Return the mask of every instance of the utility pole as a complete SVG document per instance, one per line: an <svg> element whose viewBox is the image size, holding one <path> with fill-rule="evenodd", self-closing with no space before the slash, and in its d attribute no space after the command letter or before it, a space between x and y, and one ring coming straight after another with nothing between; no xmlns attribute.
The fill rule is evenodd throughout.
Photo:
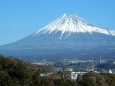
<svg viewBox="0 0 115 86"><path fill-rule="evenodd" d="M93 59L92 61L92 71L94 71L95 70L94 65Z"/></svg>
<svg viewBox="0 0 115 86"><path fill-rule="evenodd" d="M100 62L99 60L100 64L102 63L102 59L100 55Z"/></svg>

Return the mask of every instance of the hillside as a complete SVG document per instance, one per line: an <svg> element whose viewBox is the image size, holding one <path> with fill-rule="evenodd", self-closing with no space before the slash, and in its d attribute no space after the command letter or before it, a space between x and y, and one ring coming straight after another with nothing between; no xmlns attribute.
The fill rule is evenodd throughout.
<svg viewBox="0 0 115 86"><path fill-rule="evenodd" d="M63 74L64 73L59 72L55 74L55 76L58 76L58 78L54 77L54 75L53 76L43 76L45 77L40 76L40 72L41 74L42 72L40 69L41 67L33 65L29 62L21 61L15 58L9 57L7 57L7 58L2 55L0 55L0 86L115 86L115 74L97 73L99 74L95 73L87 73L81 77L79 76L77 80L76 81L72 81L63 77L62 78ZM44 68L46 68L45 66Z"/></svg>

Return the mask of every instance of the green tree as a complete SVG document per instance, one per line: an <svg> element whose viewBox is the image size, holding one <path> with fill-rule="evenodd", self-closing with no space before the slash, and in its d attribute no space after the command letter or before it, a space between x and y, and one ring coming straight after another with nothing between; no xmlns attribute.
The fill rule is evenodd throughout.
<svg viewBox="0 0 115 86"><path fill-rule="evenodd" d="M0 71L0 86L12 86L13 85L11 77L6 73L4 71Z"/></svg>

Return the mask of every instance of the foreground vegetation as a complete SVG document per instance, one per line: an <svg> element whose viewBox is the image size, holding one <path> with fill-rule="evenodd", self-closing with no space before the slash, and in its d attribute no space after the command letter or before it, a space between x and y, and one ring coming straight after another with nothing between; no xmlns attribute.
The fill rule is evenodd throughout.
<svg viewBox="0 0 115 86"><path fill-rule="evenodd" d="M34 65L29 62L21 61L18 59L10 57L7 57L7 58L2 55L0 55L0 86L115 86L115 75L113 74L99 73L101 74L93 73L88 73L84 75L83 76L78 78L76 81L72 81L67 79L63 77L63 73L61 72L57 72L55 75L59 77L54 77L54 75L52 76L47 76L41 77L40 75L42 71L40 67Z"/></svg>

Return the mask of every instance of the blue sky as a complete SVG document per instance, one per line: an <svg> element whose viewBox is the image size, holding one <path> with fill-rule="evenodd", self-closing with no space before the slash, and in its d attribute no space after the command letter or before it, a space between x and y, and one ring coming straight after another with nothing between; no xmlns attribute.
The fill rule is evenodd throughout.
<svg viewBox="0 0 115 86"><path fill-rule="evenodd" d="M51 22L57 18L61 16L65 13L70 14L75 14L87 21L98 26L105 28L115 29L115 0L0 0L0 45L3 45L9 43L14 42L20 39L25 37L30 34L31 34L44 26Z"/></svg>

